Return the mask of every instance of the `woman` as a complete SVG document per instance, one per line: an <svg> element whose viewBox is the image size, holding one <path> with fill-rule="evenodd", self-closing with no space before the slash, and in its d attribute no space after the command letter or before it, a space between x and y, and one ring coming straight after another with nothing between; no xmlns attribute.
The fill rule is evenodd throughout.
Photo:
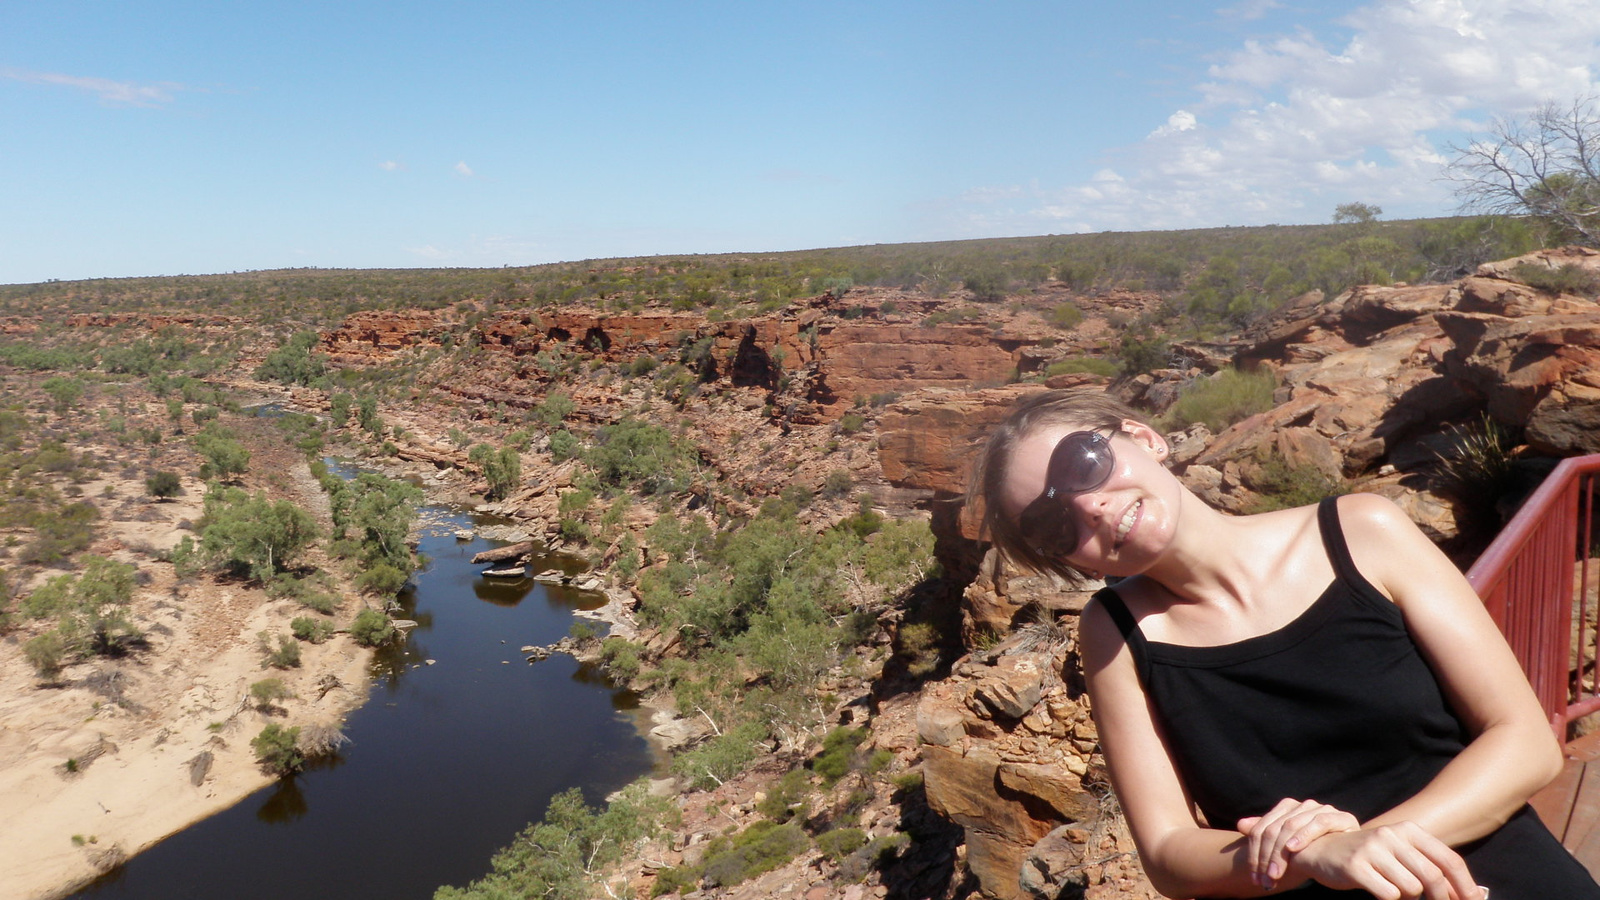
<svg viewBox="0 0 1600 900"><path fill-rule="evenodd" d="M1162 465L1170 452L1163 436L1131 410L1103 394L1051 391L1026 397L989 438L974 479L988 534L1005 556L1030 569L1119 578L1084 609L1080 623L1080 647L1104 756L1149 878L1162 893L1175 897L1321 896L1348 889L1386 899L1483 900L1600 898L1600 888L1538 821L1525 801L1559 772L1563 759L1522 670L1465 579L1395 505L1375 495L1349 495L1314 506L1234 518L1207 507Z"/></svg>

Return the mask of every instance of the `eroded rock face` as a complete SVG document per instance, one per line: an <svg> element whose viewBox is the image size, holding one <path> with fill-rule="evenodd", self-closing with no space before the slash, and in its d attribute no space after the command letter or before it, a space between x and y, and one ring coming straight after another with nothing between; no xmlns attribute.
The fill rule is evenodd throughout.
<svg viewBox="0 0 1600 900"><path fill-rule="evenodd" d="M999 898L1056 897L1069 888L1081 892L1070 896L1156 897L1130 857L1132 843L1116 817L1107 815L1103 787L1090 787L1100 777L1096 734L1075 668L1075 615L1023 628L990 650L957 662L950 679L928 686L918 702L917 724L922 746L924 784L931 808L965 829L968 867L978 878L985 894Z"/></svg>

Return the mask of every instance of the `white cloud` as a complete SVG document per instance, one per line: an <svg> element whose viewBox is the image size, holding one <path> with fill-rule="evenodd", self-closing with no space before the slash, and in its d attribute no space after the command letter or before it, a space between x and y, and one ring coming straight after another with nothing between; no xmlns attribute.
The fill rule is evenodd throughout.
<svg viewBox="0 0 1600 900"><path fill-rule="evenodd" d="M144 84L94 77L68 75L0 67L0 77L27 83L68 87L93 93L108 105L133 106L151 108L173 103L175 92L189 89L172 81Z"/></svg>
<svg viewBox="0 0 1600 900"><path fill-rule="evenodd" d="M465 177L473 177L475 173L473 169L464 161L460 161L452 168L459 174Z"/></svg>
<svg viewBox="0 0 1600 900"><path fill-rule="evenodd" d="M388 172L394 172L403 170L405 168L403 164L397 161L391 160L385 160L378 164L379 168Z"/></svg>
<svg viewBox="0 0 1600 900"><path fill-rule="evenodd" d="M1169 117L1166 124L1151 133L1150 137L1160 137L1181 132L1193 130L1197 127L1197 118L1191 113L1186 110L1178 110Z"/></svg>
<svg viewBox="0 0 1600 900"><path fill-rule="evenodd" d="M1009 201L1005 209L967 209L967 220L1002 233L1073 230L1138 229L1326 221L1337 202L1377 202L1393 215L1444 215L1456 207L1448 185L1440 180L1450 144L1463 142L1494 116L1517 118L1545 100L1568 101L1600 90L1600 0L1552 0L1530 5L1514 0L1376 0L1343 19L1340 42L1304 30L1250 40L1218 58L1193 101L1176 110L1138 144L1111 150L1119 180L1110 184L1097 173L1081 183L1037 190L1031 199ZM1243 2L1230 8L1232 16L1270 9L1270 3Z"/></svg>

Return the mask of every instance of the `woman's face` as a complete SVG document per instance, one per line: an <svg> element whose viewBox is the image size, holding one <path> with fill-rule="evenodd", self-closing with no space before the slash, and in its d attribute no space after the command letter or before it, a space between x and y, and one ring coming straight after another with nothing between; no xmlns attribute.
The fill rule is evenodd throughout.
<svg viewBox="0 0 1600 900"><path fill-rule="evenodd" d="M1087 426L1059 425L1042 427L1020 440L1013 452L1004 485L1004 513L1016 520L1036 501L1042 505L1059 504L1069 533L1075 530L1075 547L1069 552L1051 550L1075 567L1105 574L1130 575L1146 570L1170 541L1181 504L1182 486L1160 463L1167 453L1164 437L1147 426L1128 420L1114 433L1102 428L1100 434L1109 434L1112 460L1104 481L1093 489L1076 492L1058 492L1054 498L1042 499L1052 456L1065 436L1087 430ZM1039 547L1053 546L1045 535L1040 535ZM1058 462L1058 479L1063 466Z"/></svg>

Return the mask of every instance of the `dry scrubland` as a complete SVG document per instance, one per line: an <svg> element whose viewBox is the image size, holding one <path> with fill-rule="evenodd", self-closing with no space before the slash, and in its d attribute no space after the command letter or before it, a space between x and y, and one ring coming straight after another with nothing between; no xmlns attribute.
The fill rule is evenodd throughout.
<svg viewBox="0 0 1600 900"><path fill-rule="evenodd" d="M1228 507L1303 502L1348 487L1345 470L1431 447L1427 434L1384 446L1371 421L1385 411L1348 408L1369 458L1328 456L1305 411L1243 437L1227 427L1341 375L1338 360L1369 350L1355 368L1436 362L1442 345L1405 291L1343 295L1352 284L1458 276L1483 260L1526 249L1534 239L1513 223L1449 221L1029 239L760 255L595 261L530 269L415 272L301 271L0 287L0 487L5 651L0 679L0 844L26 862L1 869L0 896L45 897L260 786L304 752L337 749L327 729L364 696L366 643L385 639L382 611L413 565L403 539L417 494L386 480L343 487L309 461L326 452L421 476L432 497L479 503L589 563L604 581L618 629L602 642L580 628L576 646L657 708L656 740L673 750L674 791L665 799L634 790L598 811L567 795L501 855L484 883L440 889L443 900L526 893L833 898L959 896L1020 891L989 876L1018 862L974 834L1027 835L1043 871L1039 888L1105 898L1148 895L1107 792L1072 660L1071 622L1082 597L995 569L957 511L966 433L1036 384L1107 386L1141 400L1188 436L1217 432L1234 457L1188 456ZM993 758L969 808L930 798L923 775ZM237 404L265 396L305 414L267 422L237 413ZM1433 514L1447 507L1397 474L1376 482ZM1272 357L1268 375L1235 371L1228 360L1243 352ZM1503 293L1568 298L1585 286L1522 287ZM982 805L983 794L1015 799L1022 813ZM161 472L175 474L181 493L162 500ZM1345 330L1341 317L1378 316Z"/></svg>

